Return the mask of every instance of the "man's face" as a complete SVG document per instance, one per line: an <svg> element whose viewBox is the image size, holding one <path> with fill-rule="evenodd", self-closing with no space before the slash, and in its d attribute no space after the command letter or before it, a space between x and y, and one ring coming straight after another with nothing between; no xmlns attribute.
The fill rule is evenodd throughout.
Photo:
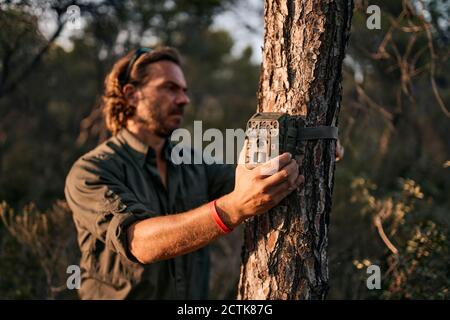
<svg viewBox="0 0 450 320"><path fill-rule="evenodd" d="M187 89L186 82L181 68L175 63L168 61L159 61L148 66L151 75L149 81L136 91L137 100L136 107L136 111L132 119L140 124L144 129L161 137L168 137L176 129L180 127L183 116L184 108L190 101L186 93Z"/></svg>

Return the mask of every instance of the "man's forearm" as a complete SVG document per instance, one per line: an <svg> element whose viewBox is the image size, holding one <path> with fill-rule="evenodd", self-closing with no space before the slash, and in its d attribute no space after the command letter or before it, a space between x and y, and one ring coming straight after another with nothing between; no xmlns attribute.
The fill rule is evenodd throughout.
<svg viewBox="0 0 450 320"><path fill-rule="evenodd" d="M212 217L208 203L195 209L182 213L164 216L155 217L137 222L130 226L127 231L129 248L131 252L139 262L147 264L161 260L168 259L194 251L206 245L217 238L224 234L217 225ZM229 194L219 199L219 203L223 203L218 209L220 214L225 222L229 222L235 225L240 222L233 220L232 216L226 213L231 200Z"/></svg>
<svg viewBox="0 0 450 320"><path fill-rule="evenodd" d="M184 213L150 218L136 223L130 226L127 231L129 249L139 262L146 264L174 257L191 252L207 244L223 234L223 226L219 227L211 214L209 206L205 205ZM268 211L299 186L304 180L303 176L298 174L298 165L289 153L285 153L252 170L246 169L244 165L237 165L235 188L231 193L218 199L216 203L217 213L224 224L232 229L248 218ZM268 168L273 168L276 163L279 170L271 175L267 175Z"/></svg>

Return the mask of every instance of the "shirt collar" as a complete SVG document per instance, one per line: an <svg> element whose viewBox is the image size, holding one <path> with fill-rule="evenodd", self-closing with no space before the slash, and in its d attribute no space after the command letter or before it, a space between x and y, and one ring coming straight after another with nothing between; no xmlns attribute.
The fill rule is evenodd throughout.
<svg viewBox="0 0 450 320"><path fill-rule="evenodd" d="M118 138L123 142L132 155L134 157L138 160L139 164L143 167L147 162L151 164L156 165L156 154L155 150L140 140L135 135L125 128L122 128L118 134ZM171 162L171 153L173 145L168 137L165 141L163 148L163 154L166 161Z"/></svg>

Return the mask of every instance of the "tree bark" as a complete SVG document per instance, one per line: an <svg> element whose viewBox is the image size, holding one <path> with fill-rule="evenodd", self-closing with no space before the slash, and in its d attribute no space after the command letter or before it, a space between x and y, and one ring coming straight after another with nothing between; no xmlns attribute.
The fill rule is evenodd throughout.
<svg viewBox="0 0 450 320"><path fill-rule="evenodd" d="M335 150L336 144L334 140L313 140L300 145L295 156L300 165L300 171L305 177L305 182L301 187L268 213L254 218L246 223L243 257L238 295L238 299L324 299L328 289L328 263L327 259L328 227L331 205L335 164ZM341 102L342 89L341 84L342 64L349 35L353 5L353 0L265 0L265 32L262 70L258 98L258 112L284 112L300 116L301 126L336 125Z"/></svg>

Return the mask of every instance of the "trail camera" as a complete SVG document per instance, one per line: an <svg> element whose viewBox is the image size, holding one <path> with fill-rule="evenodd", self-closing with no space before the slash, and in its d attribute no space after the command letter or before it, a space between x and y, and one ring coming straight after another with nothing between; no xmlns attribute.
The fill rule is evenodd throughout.
<svg viewBox="0 0 450 320"><path fill-rule="evenodd" d="M257 113L251 117L247 124L246 134L248 141L245 161L247 168L253 168L260 164L270 160L287 151L293 153L295 148L295 140L296 136L294 119L286 114L284 113L266 112L264 113ZM292 130L288 129L290 124L292 124ZM290 141L293 143L288 143Z"/></svg>
<svg viewBox="0 0 450 320"><path fill-rule="evenodd" d="M303 140L328 139L338 139L338 131L337 127L331 126L322 126L302 128L299 127L298 116L293 116L285 113L269 112L257 113L250 118L247 124L246 133L248 141L245 157L245 163L247 168L251 169L276 157L285 152L289 152L294 156L297 152L297 142Z"/></svg>

